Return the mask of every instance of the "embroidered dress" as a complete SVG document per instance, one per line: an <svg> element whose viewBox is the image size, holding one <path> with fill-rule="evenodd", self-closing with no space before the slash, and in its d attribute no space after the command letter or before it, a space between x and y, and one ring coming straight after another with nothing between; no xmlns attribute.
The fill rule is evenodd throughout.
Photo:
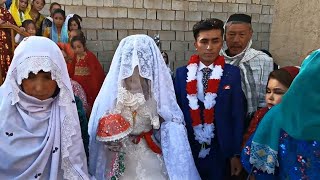
<svg viewBox="0 0 320 180"><path fill-rule="evenodd" d="M71 82L71 83L74 95L78 97L81 101L84 109L86 111L84 112L89 112L90 109L87 102L87 98L85 93L81 85L77 82L71 79L70 78Z"/></svg>
<svg viewBox="0 0 320 180"><path fill-rule="evenodd" d="M11 38L10 31L5 29L0 29L0 79L0 85L4 80L6 76L9 66L10 66L13 55L12 50ZM7 22L12 24L15 25L15 22L9 11L2 7L0 7L0 19L6 23Z"/></svg>
<svg viewBox="0 0 320 180"><path fill-rule="evenodd" d="M74 75L70 77L72 79L80 84L86 93L88 105L90 109L91 109L96 98L102 85L103 81L105 77L105 74L103 69L95 55L91 52L87 50L86 52L86 56L82 59L77 60L77 61L75 65Z"/></svg>
<svg viewBox="0 0 320 180"><path fill-rule="evenodd" d="M293 138L285 132L286 131L281 130L279 141L279 158L278 156L279 164L279 168L275 168L275 175L267 173L252 167L253 166L249 162L251 147L252 136L249 140L241 154L241 160L244 168L248 172L255 176L256 180L267 180L278 179L282 180L291 179L302 179L317 180L319 176L320 168L320 145L319 141L308 141L298 140Z"/></svg>

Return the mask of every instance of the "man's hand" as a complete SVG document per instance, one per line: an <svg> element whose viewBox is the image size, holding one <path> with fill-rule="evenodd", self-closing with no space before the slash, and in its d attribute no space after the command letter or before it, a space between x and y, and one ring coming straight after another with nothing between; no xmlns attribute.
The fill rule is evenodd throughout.
<svg viewBox="0 0 320 180"><path fill-rule="evenodd" d="M0 24L4 24L2 23L6 22L1 19L0 20Z"/></svg>
<svg viewBox="0 0 320 180"><path fill-rule="evenodd" d="M240 158L236 157L232 157L234 158L231 158L230 162L231 168L231 176L235 176L233 175L237 176L239 175L242 169L242 165L240 161Z"/></svg>

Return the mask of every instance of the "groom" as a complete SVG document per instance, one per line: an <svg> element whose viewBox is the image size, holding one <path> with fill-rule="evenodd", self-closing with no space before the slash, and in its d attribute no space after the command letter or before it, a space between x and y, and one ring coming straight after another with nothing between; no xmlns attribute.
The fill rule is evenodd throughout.
<svg viewBox="0 0 320 180"><path fill-rule="evenodd" d="M225 63L224 56L219 56L219 52L223 44L223 22L217 19L202 20L194 25L193 30L195 40L194 44L198 54L191 56L187 66L177 68L175 82L175 89L178 103L182 109L185 119L190 144L196 165L202 179L205 180L220 180L233 175L238 175L241 170L241 164L238 156L241 151L241 145L244 119L245 115L244 95L241 86L241 77L239 68ZM227 169L230 165L231 169ZM225 173L231 171L231 173Z"/></svg>

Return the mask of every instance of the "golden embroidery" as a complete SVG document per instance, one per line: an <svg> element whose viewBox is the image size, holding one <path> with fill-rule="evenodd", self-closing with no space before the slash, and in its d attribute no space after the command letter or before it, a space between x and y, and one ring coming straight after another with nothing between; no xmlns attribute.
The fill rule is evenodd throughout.
<svg viewBox="0 0 320 180"><path fill-rule="evenodd" d="M86 76L90 74L90 71L88 67L75 67L75 75L82 76Z"/></svg>

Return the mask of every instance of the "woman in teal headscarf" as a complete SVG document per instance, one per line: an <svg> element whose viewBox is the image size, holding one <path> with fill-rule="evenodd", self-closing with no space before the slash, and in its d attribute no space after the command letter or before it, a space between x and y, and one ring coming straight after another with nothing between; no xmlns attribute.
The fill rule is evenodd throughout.
<svg viewBox="0 0 320 180"><path fill-rule="evenodd" d="M262 171L266 174L274 174L279 179L317 179L320 171L320 94L320 73L320 49L310 54L304 61L298 75L294 80L285 95L284 95L280 104L271 108L262 120L253 138L250 153L250 162L253 166L253 170L258 171ZM272 178L269 175L268 179Z"/></svg>

